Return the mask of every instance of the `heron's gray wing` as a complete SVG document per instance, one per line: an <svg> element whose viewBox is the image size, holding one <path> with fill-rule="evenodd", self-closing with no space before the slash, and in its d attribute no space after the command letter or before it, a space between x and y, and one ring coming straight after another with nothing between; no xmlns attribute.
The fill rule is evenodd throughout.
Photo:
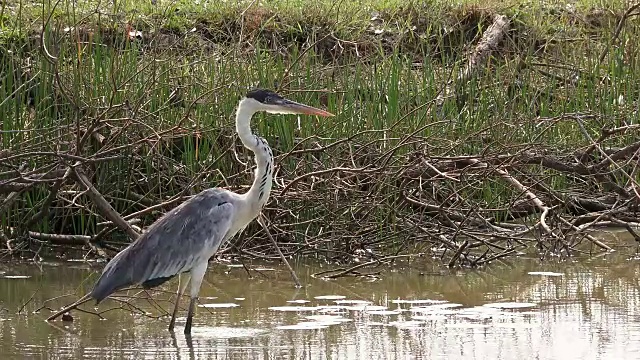
<svg viewBox="0 0 640 360"><path fill-rule="evenodd" d="M99 302L114 292L128 286L142 284L146 287L156 286L176 275L190 270L193 266L209 259L219 247L231 226L234 210L231 198L225 190L217 189L209 189L203 191L158 219L148 230L129 246L114 257L107 265L90 295Z"/></svg>

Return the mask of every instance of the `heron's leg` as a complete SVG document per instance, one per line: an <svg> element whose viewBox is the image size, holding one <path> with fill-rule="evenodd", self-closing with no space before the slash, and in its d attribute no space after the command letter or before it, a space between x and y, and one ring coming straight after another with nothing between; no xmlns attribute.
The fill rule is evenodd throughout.
<svg viewBox="0 0 640 360"><path fill-rule="evenodd" d="M194 312L196 303L198 299L198 296L201 285L208 266L208 259L202 263L197 265L190 271L191 275L190 298L191 296L188 312L187 318L184 330L184 334L190 334L191 332L193 314Z"/></svg>
<svg viewBox="0 0 640 360"><path fill-rule="evenodd" d="M178 311L179 305L180 300L190 280L190 274L185 274L185 278L182 282L182 274L178 274L178 287L177 294L171 320L169 326L169 331L173 331L175 323L176 316Z"/></svg>

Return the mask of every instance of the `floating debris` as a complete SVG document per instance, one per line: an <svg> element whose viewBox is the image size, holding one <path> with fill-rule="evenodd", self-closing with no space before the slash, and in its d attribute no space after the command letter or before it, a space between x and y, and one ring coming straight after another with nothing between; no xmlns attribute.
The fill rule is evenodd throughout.
<svg viewBox="0 0 640 360"><path fill-rule="evenodd" d="M387 306L375 305L361 305L359 306L350 306L346 307L347 310L354 311L377 311L389 309L388 308Z"/></svg>
<svg viewBox="0 0 640 360"><path fill-rule="evenodd" d="M6 279L26 279L31 278L31 276L23 275L4 275L3 277Z"/></svg>
<svg viewBox="0 0 640 360"><path fill-rule="evenodd" d="M61 318L63 322L73 322L74 320L73 316L68 312L67 312L63 314Z"/></svg>
<svg viewBox="0 0 640 360"><path fill-rule="evenodd" d="M523 302L502 302L500 303L490 303L482 305L482 306L491 308L510 309L529 308L538 306L536 305L538 304Z"/></svg>
<svg viewBox="0 0 640 360"><path fill-rule="evenodd" d="M452 324L445 324L445 327L450 328L473 329L471 328L486 328L490 327L490 326L486 324L472 323L454 323Z"/></svg>
<svg viewBox="0 0 640 360"><path fill-rule="evenodd" d="M341 317L343 316L329 315L311 315L309 316L305 316L306 319L324 323L336 323L349 322L353 321L352 319Z"/></svg>
<svg viewBox="0 0 640 360"><path fill-rule="evenodd" d="M416 320L425 321L439 321L446 320L447 318L448 317L442 314L427 314L425 315L414 315L413 314L412 319Z"/></svg>
<svg viewBox="0 0 640 360"><path fill-rule="evenodd" d="M389 323L389 326L394 326L400 328L416 328L425 325L425 323L421 321L409 320L405 320L407 321L394 321Z"/></svg>
<svg viewBox="0 0 640 360"><path fill-rule="evenodd" d="M462 307L462 304L454 303L444 303L442 304L438 304L426 306L411 307L409 310L413 312L427 313L450 314L456 313L456 311L450 310L453 308Z"/></svg>
<svg viewBox="0 0 640 360"><path fill-rule="evenodd" d="M275 306L273 307L269 307L269 310L278 311L287 311L296 312L313 311L317 311L321 309L321 307L305 306Z"/></svg>
<svg viewBox="0 0 640 360"><path fill-rule="evenodd" d="M302 304L311 302L308 300L302 299L299 299L295 300L289 300L285 302L290 303Z"/></svg>
<svg viewBox="0 0 640 360"><path fill-rule="evenodd" d="M291 325L282 325L277 327L277 329L288 330L314 330L327 328L329 325L318 322L312 321L308 322L301 322L297 324Z"/></svg>
<svg viewBox="0 0 640 360"><path fill-rule="evenodd" d="M230 308L237 307L240 305L233 303L208 303L206 304L202 304L198 305L199 307L208 308Z"/></svg>
<svg viewBox="0 0 640 360"><path fill-rule="evenodd" d="M463 309L455 315L458 317L465 318L471 320L481 320L490 319L506 313L501 312L499 308L492 307L476 306L477 307Z"/></svg>
<svg viewBox="0 0 640 360"><path fill-rule="evenodd" d="M326 306L322 306L318 307L320 308L319 312L324 313L344 313L346 312L348 308L347 306L333 305L328 305Z"/></svg>
<svg viewBox="0 0 640 360"><path fill-rule="evenodd" d="M371 315L397 315L401 313L401 311L399 310L365 310L365 313Z"/></svg>
<svg viewBox="0 0 640 360"><path fill-rule="evenodd" d="M393 300L390 302L397 304L440 304L447 303L447 301L443 300L422 299L409 300L407 299L395 299L397 300Z"/></svg>
<svg viewBox="0 0 640 360"><path fill-rule="evenodd" d="M235 297L237 298L233 298L238 301L242 301L246 299L243 297Z"/></svg>
<svg viewBox="0 0 640 360"><path fill-rule="evenodd" d="M388 323L376 322L367 322L366 325L373 326L389 326L389 324Z"/></svg>
<svg viewBox="0 0 640 360"><path fill-rule="evenodd" d="M266 329L246 328L224 327L204 327L196 327L192 328L192 336L196 337L217 338L248 338L257 336L262 335L268 332Z"/></svg>
<svg viewBox="0 0 640 360"><path fill-rule="evenodd" d="M357 305L365 305L373 303L371 301L361 300L336 300L335 303L338 304Z"/></svg>
<svg viewBox="0 0 640 360"><path fill-rule="evenodd" d="M528 272L529 275L546 276L556 277L563 276L563 274L562 273L550 272L540 271L536 271L538 272Z"/></svg>
<svg viewBox="0 0 640 360"><path fill-rule="evenodd" d="M318 300L341 300L346 298L346 296L338 295L323 295L319 296L315 296L314 298Z"/></svg>

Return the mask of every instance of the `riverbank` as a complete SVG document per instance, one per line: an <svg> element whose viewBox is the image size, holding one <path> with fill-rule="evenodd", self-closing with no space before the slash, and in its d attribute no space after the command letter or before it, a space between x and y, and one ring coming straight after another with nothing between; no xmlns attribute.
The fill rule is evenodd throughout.
<svg viewBox="0 0 640 360"><path fill-rule="evenodd" d="M76 9L66 0L39 7L9 1L2 4L0 115L2 122L0 205L3 221L0 242L8 253L30 256L46 249L58 254L81 247L93 255L108 257L130 241L131 228L137 233L167 211L205 187L222 186L242 193L251 182L253 159L234 137L234 107L249 87L270 87L293 99L330 110L338 116L328 119L258 116L253 127L274 147L278 179L265 213L270 222L269 230L288 257L309 256L334 263L374 262L400 255L432 256L451 266L478 267L500 258L535 252L543 256L608 251L612 245L588 235L591 228L620 225L634 235L637 221L638 97L640 86L637 39L637 10L612 2L606 9L586 2L555 5L518 2L490 5L438 2L403 5L393 2L316 2L303 8L292 2L240 2L218 6L185 2L121 2L98 7L95 2ZM241 256L271 259L278 258L262 227L254 224L220 256Z"/></svg>

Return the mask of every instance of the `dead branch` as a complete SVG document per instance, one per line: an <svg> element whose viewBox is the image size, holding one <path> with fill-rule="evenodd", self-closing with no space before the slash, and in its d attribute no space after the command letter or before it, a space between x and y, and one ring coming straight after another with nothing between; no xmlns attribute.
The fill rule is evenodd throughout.
<svg viewBox="0 0 640 360"><path fill-rule="evenodd" d="M501 42L509 27L510 22L507 16L496 14L492 23L483 34L481 39L470 56L465 67L458 76L457 82L467 82L477 73L481 71L482 67L486 62L491 52L499 46L497 45Z"/></svg>
<svg viewBox="0 0 640 360"><path fill-rule="evenodd" d="M119 213L107 202L97 189L93 186L88 178L77 166L74 170L76 174L79 185L80 184L88 190L88 195L105 217L117 225L122 230L133 240L137 239L139 235L126 220L125 221Z"/></svg>
<svg viewBox="0 0 640 360"><path fill-rule="evenodd" d="M494 168L493 171L497 172L502 178L506 180L529 198L542 213L541 213L539 222L541 226L547 234L554 236L555 235L547 223L546 220L550 210L530 189L526 187L516 179L509 175L507 171L499 168ZM472 163L487 166L479 161L471 159Z"/></svg>
<svg viewBox="0 0 640 360"><path fill-rule="evenodd" d="M620 35L621 32L626 21L632 16L634 11L640 7L640 2L632 5L628 8L620 19L614 33L612 37L612 43L615 43ZM599 62L602 63L604 60L610 49L610 46L605 46L599 58Z"/></svg>
<svg viewBox="0 0 640 360"><path fill-rule="evenodd" d="M449 82L443 92L438 95L436 102L439 106L443 104L446 99L452 96L453 91L452 87L455 83L459 87L470 80L480 72L493 50L497 48L499 44L508 30L510 22L507 16L496 14L491 25L486 29L477 45L469 55L465 67L461 70L456 79Z"/></svg>
<svg viewBox="0 0 640 360"><path fill-rule="evenodd" d="M70 305L65 307L51 315L45 320L47 321L52 321L64 314L91 300L91 298L89 294L87 294Z"/></svg>
<svg viewBox="0 0 640 360"><path fill-rule="evenodd" d="M302 287L302 286L298 277L293 269L290 265L286 258L283 254L274 238L272 236L267 226L266 220L261 212L257 220L263 229L274 246L281 260L286 266L290 273L295 284L298 288Z"/></svg>
<svg viewBox="0 0 640 360"><path fill-rule="evenodd" d="M353 273L357 270L368 266L375 265L382 265L387 262L390 262L396 259L403 258L409 258L415 256L419 256L419 254L414 254L410 255L402 255L390 256L364 263L353 266L346 269L338 269L320 272L314 274L311 276L332 279L348 275L349 273ZM329 272L336 272L335 274L327 275L325 274ZM354 275L359 275L358 273Z"/></svg>

